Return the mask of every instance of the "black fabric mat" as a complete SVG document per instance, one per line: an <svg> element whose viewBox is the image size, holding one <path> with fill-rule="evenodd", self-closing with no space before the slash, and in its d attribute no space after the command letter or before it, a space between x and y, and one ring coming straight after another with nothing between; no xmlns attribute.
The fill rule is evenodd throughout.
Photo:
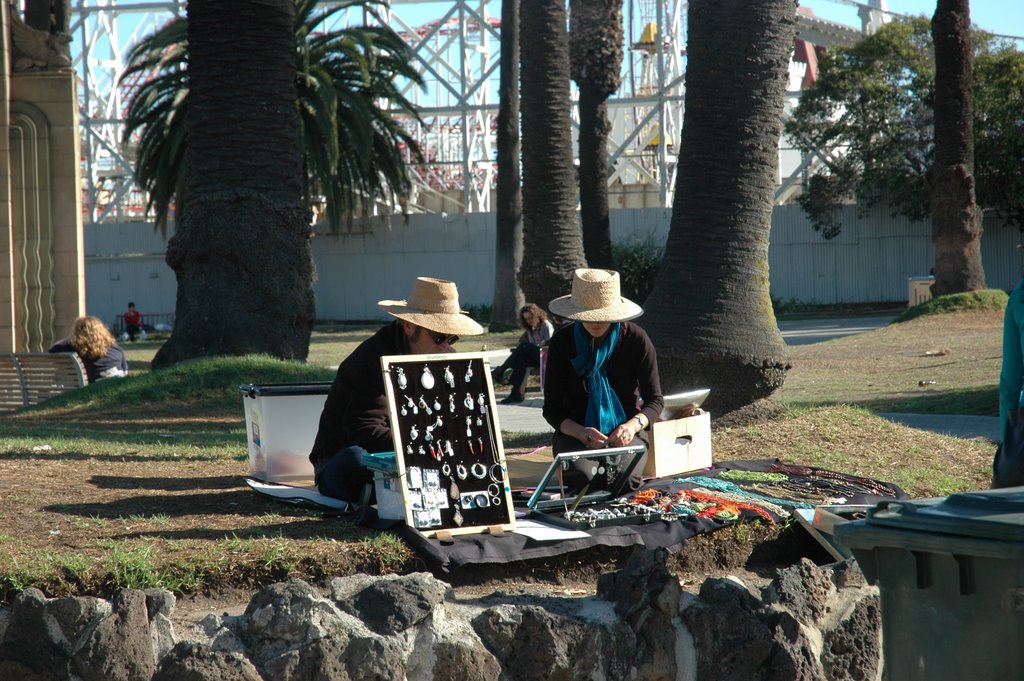
<svg viewBox="0 0 1024 681"><path fill-rule="evenodd" d="M439 565L443 571L450 571L466 565L488 563L506 563L565 554L598 546L643 546L647 548L664 548L672 552L680 550L690 538L698 534L711 532L734 523L707 518L696 517L676 520L586 529L587 537L540 542L516 533L509 533L499 536L484 534L459 535L445 541L428 537L403 524L395 528L415 550ZM643 487L659 489L678 489L685 486L686 477L695 476L713 477L724 470L737 470L767 472L778 460L719 462L712 468L673 478L653 480ZM892 496L854 495L847 499L848 504L874 504L885 498L906 498L906 494L897 485L882 482L892 492ZM759 518L756 514L744 510L743 519Z"/></svg>

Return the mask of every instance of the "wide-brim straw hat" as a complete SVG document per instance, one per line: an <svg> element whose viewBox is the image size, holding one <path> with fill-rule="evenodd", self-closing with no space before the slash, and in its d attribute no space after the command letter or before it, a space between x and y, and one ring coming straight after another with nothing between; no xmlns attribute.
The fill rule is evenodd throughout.
<svg viewBox="0 0 1024 681"><path fill-rule="evenodd" d="M390 315L415 324L434 332L455 335L476 335L484 333L483 327L467 315L466 311L460 309L457 288L454 282L426 277L420 277L415 280L408 300L380 300L377 305Z"/></svg>
<svg viewBox="0 0 1024 681"><path fill-rule="evenodd" d="M643 315L643 309L635 303L621 296L619 273L609 270L581 268L575 271L572 283L571 294L554 299L549 304L550 312L560 317L585 322L607 323L629 320Z"/></svg>

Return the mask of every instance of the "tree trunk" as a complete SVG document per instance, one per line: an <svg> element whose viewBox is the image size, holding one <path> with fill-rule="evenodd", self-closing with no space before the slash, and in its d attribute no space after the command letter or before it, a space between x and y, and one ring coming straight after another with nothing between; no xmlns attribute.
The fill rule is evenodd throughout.
<svg viewBox="0 0 1024 681"><path fill-rule="evenodd" d="M294 1L288 0L190 0L188 10L190 46L186 210L168 247L166 260L177 276L176 326L171 338L154 357L153 366L164 366L195 357L264 353L284 359L306 359L315 312L310 217L301 195L301 169L295 83Z"/></svg>
<svg viewBox="0 0 1024 681"><path fill-rule="evenodd" d="M789 59L795 34L796 0L690 0L685 119L680 141L679 165L671 225L664 258L645 308L644 324L656 345L663 389L666 394L697 387L712 388L706 407L713 413L726 413L768 396L782 385L789 365L785 344L776 324L769 292L768 251L773 195L777 180L778 146Z"/></svg>
<svg viewBox="0 0 1024 681"><path fill-rule="evenodd" d="M576 208L577 196L577 177L573 166L570 119L569 67L565 8L563 0L530 0L521 5L520 34L523 38L521 45L521 88L522 108L524 256L518 279L527 300L544 308L551 299L569 292L574 271L586 265Z"/></svg>
<svg viewBox="0 0 1024 681"><path fill-rule="evenodd" d="M934 282L931 289L934 296L985 289L985 280L980 247L982 232L982 213L976 202L974 175L972 111L972 51L968 0L939 0L932 21L932 32L935 54L935 91L933 107L935 118L935 162L931 174L931 213L933 225L932 236L935 251Z"/></svg>
<svg viewBox="0 0 1024 681"><path fill-rule="evenodd" d="M499 86L499 108L497 117L496 144L497 155L495 285L489 331L506 331L519 328L518 312L525 301L517 279L523 256L523 230L520 164L519 110L519 0L501 0L501 32Z"/></svg>
<svg viewBox="0 0 1024 681"><path fill-rule="evenodd" d="M580 210L585 255L590 267L613 268L608 199L608 161L607 144L611 129L607 114L607 99L620 87L623 50L622 0L571 0L570 60L572 76L579 86L579 112L580 120L579 141Z"/></svg>

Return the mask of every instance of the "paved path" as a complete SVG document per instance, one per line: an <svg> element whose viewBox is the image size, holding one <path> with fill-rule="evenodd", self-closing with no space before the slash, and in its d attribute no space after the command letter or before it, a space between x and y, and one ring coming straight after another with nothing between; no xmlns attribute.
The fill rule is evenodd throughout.
<svg viewBox="0 0 1024 681"><path fill-rule="evenodd" d="M880 413L878 415L889 420L900 423L909 427L962 438L972 438L983 437L995 442L1001 438L998 417L991 416L934 414Z"/></svg>
<svg viewBox="0 0 1024 681"><path fill-rule="evenodd" d="M888 325L897 315L890 314L877 316L827 319L783 320L778 322L779 329L788 346L816 343L836 338L870 331Z"/></svg>
<svg viewBox="0 0 1024 681"><path fill-rule="evenodd" d="M880 413L879 416L909 427L964 438L983 437L997 442L1000 438L998 417L961 415L890 413ZM895 317L891 315L840 319L817 319L780 322L780 329L788 345L813 343L872 330L886 325ZM528 393L526 401L517 405L498 405L498 416L502 430L506 432L537 433L550 433L551 429L541 415L542 399L539 392ZM500 386L496 394L496 399L501 400L507 393L507 386ZM494 351L491 363L496 364L502 361L502 351Z"/></svg>

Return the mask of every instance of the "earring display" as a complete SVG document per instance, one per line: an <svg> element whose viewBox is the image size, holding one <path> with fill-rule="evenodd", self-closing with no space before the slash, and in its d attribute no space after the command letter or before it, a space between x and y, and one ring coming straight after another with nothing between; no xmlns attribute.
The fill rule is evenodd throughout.
<svg viewBox="0 0 1024 681"><path fill-rule="evenodd" d="M511 531L515 528L510 489L487 358L481 353L448 353L435 355L413 355L385 357L381 359L397 465L407 524L429 537L495 531Z"/></svg>

